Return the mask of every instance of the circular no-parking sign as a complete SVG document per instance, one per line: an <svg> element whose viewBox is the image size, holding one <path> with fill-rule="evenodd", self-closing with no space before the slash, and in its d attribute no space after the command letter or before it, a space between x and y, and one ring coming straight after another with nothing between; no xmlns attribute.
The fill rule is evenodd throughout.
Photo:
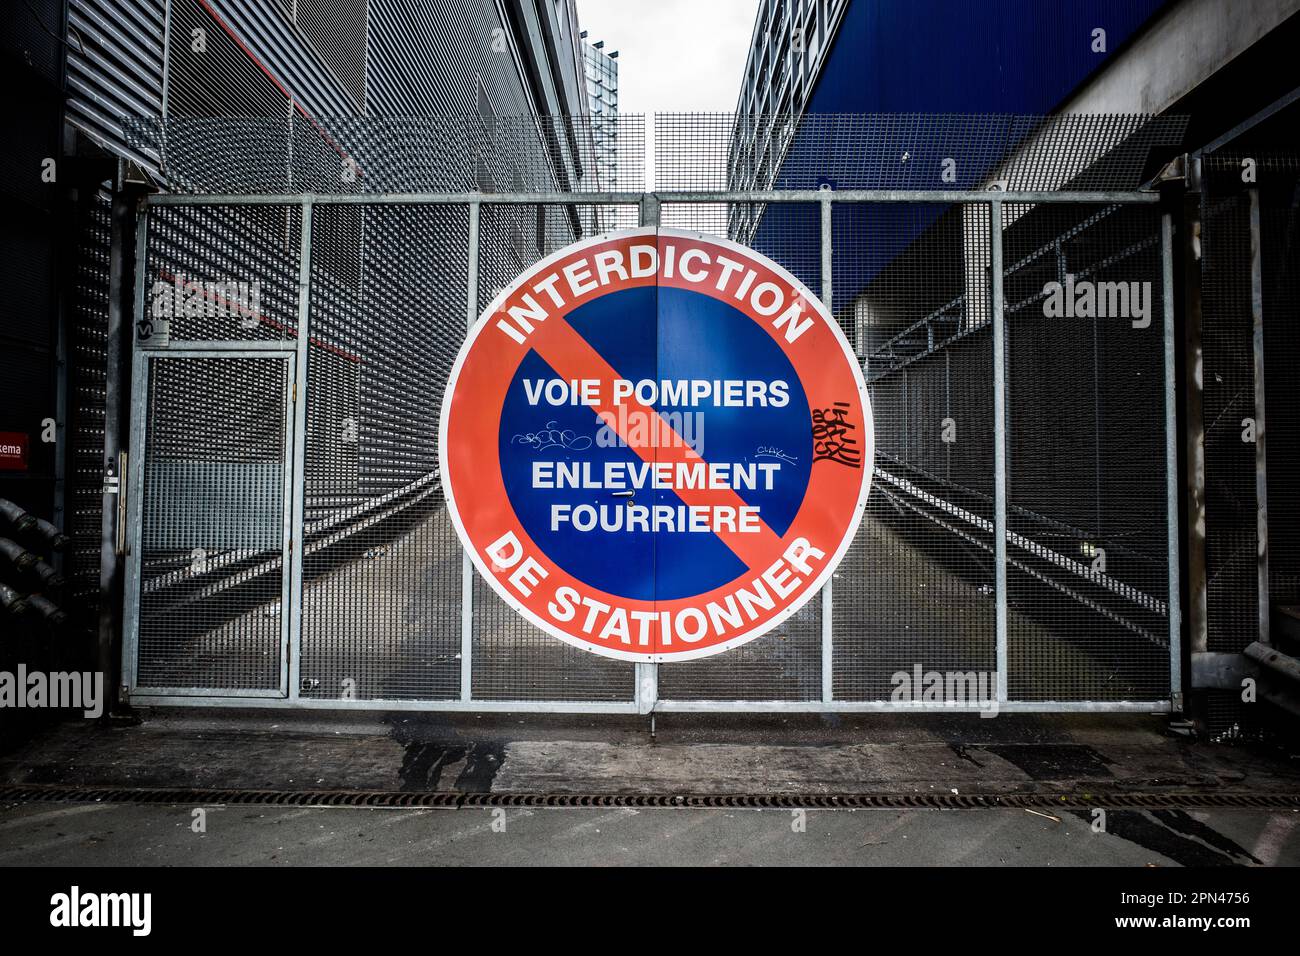
<svg viewBox="0 0 1300 956"><path fill-rule="evenodd" d="M537 263L494 299L473 329L452 370L441 415L440 458L447 505L459 535L481 573L514 609L558 639L608 657L648 661L681 660L711 655L754 639L796 612L826 581L856 532L868 491L875 442L870 407L859 366L841 330L816 297L775 262L725 239L664 229L639 229L581 241Z"/></svg>

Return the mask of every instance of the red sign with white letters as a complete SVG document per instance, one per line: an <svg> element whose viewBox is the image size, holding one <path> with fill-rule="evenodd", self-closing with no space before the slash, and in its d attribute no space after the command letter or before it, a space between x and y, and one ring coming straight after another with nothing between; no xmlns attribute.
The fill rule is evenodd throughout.
<svg viewBox="0 0 1300 956"><path fill-rule="evenodd" d="M26 433L16 432L0 432L0 470L13 471L26 471L28 467L28 447L29 437Z"/></svg>
<svg viewBox="0 0 1300 956"><path fill-rule="evenodd" d="M762 255L722 238L663 229L639 229L585 240L542 260L496 297L472 331L452 370L441 418L441 467L449 515L481 574L506 602L547 633L584 650L624 660L671 661L716 654L754 639L790 618L824 585L855 535L867 495L874 449L870 406L859 364L834 318L796 278Z"/></svg>

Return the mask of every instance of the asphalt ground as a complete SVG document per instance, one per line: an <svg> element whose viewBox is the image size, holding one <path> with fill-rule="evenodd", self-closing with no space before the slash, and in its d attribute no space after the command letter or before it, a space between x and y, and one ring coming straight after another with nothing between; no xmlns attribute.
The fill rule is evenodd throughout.
<svg viewBox="0 0 1300 956"><path fill-rule="evenodd" d="M319 789L474 793L809 794L1046 794L1192 791L1205 794L1300 793L1300 758L1282 748L1217 745L1184 733L1166 717L1138 715L1004 715L989 721L973 715L659 715L652 735L649 720L606 716L397 714L174 711L152 713L134 722L70 721L50 728L0 757L0 784L298 790Z"/></svg>
<svg viewBox="0 0 1300 956"><path fill-rule="evenodd" d="M687 865L1288 866L1300 863L1300 760L1279 746L1227 746L1198 739L1166 717L1134 715L1006 715L991 721L968 715L745 716L661 715L652 734L646 719L524 715L284 714L187 710L147 714L135 721L72 721L49 728L0 757L0 865ZM306 793L448 798L449 807L276 805ZM510 806L513 797L536 797L686 800L688 806ZM885 799L885 804L826 810L816 802L843 795ZM780 797L781 808L726 805L734 798ZM959 799L987 802L980 809L943 809Z"/></svg>
<svg viewBox="0 0 1300 956"><path fill-rule="evenodd" d="M155 805L80 803L0 806L0 866L197 866L222 865L297 866L758 866L1294 866L1300 863L1300 810L1108 810L1101 819L1090 810L847 810L551 808L380 809L376 808Z"/></svg>

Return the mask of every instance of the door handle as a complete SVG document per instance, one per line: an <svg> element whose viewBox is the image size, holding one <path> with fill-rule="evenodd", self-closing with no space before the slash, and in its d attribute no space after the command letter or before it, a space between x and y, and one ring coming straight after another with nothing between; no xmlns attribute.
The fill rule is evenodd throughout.
<svg viewBox="0 0 1300 956"><path fill-rule="evenodd" d="M633 498L635 495L635 491L630 490L626 491L622 491L612 492L612 496L623 498Z"/></svg>

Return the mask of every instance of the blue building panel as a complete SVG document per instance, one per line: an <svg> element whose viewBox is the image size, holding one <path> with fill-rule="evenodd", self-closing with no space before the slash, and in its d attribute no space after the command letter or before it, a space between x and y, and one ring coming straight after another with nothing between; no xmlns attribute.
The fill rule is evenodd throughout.
<svg viewBox="0 0 1300 956"><path fill-rule="evenodd" d="M1166 0L1075 0L1051 4L1042 0L991 0L963 4L948 0L851 0L799 124L772 184L777 188L977 189L984 185L1002 162L1041 128L1038 118L1060 107L1166 4ZM844 304L943 214L945 206L929 206L909 230L897 229L895 211L878 207L837 212L836 300ZM820 279L814 263L792 262L790 237L816 229L818 211L810 207L786 210L777 218L769 207L750 240L753 247L782 262L814 289ZM871 266L866 265L867 236L872 244Z"/></svg>
<svg viewBox="0 0 1300 956"><path fill-rule="evenodd" d="M1107 62L1168 0L1069 0L1060 3L1041 0L983 0L973 4L950 0L852 0L809 103L808 112L980 112L1038 114L1052 111ZM1093 30L1105 30L1105 52L1094 52Z"/></svg>

